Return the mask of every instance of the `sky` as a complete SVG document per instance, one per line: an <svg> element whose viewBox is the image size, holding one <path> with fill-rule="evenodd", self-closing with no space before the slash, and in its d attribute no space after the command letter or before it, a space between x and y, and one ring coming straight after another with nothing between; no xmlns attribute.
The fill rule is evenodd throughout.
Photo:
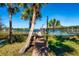
<svg viewBox="0 0 79 59"><path fill-rule="evenodd" d="M74 26L72 25L76 26L74 25L79 25L79 4L77 3L73 4L75 3L70 4L72 3L68 4L70 3L49 3L45 5L41 8L41 11L42 17L40 21L39 19L36 21L35 28L39 28L38 29L42 27L42 26L45 27L46 27L46 16L48 16L49 21L54 18L58 20L60 20L61 24L61 25L66 26ZM14 14L12 18L12 27L15 28L28 28L29 26L29 20L22 20L21 17L21 13L19 12L15 14ZM2 20L2 22L5 26L9 27L9 15L7 11L7 7L0 7L0 16Z"/></svg>

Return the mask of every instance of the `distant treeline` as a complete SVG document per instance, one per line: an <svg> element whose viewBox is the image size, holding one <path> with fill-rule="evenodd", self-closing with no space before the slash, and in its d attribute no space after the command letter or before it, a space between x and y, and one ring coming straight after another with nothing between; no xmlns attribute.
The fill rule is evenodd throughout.
<svg viewBox="0 0 79 59"><path fill-rule="evenodd" d="M13 30L29 30L29 28L13 28Z"/></svg>

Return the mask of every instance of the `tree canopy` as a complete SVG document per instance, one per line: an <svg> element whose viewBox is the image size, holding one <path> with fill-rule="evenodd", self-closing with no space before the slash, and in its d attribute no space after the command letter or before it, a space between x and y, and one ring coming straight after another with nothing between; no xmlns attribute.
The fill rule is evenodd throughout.
<svg viewBox="0 0 79 59"><path fill-rule="evenodd" d="M55 19L56 18L52 19L48 22L48 27L52 27L52 28L56 27L60 27L61 25L60 21Z"/></svg>

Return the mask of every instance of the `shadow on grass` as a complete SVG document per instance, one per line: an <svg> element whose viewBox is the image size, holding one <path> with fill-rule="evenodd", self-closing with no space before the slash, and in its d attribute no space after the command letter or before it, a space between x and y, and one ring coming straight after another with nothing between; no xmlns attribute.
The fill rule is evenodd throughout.
<svg viewBox="0 0 79 59"><path fill-rule="evenodd" d="M56 40L59 40L61 42L67 41L66 40L75 42L75 43L79 44L79 39L74 38L70 39L69 37L57 36L56 35Z"/></svg>
<svg viewBox="0 0 79 59"><path fill-rule="evenodd" d="M76 43L79 44L79 40L77 40L74 38L69 41L72 41Z"/></svg>
<svg viewBox="0 0 79 59"><path fill-rule="evenodd" d="M69 37L60 36L56 36L56 40L59 40L60 42L64 42L65 40L69 40Z"/></svg>
<svg viewBox="0 0 79 59"><path fill-rule="evenodd" d="M48 42L50 50L50 51L54 52L56 56L64 56L64 54L65 52L70 53L74 51L74 49L73 48L63 44L61 42L57 42L53 44L52 41L50 41Z"/></svg>

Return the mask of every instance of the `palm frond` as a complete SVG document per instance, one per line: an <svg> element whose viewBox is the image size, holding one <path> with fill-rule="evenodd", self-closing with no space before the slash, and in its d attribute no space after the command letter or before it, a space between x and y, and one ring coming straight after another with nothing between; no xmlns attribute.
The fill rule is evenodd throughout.
<svg viewBox="0 0 79 59"><path fill-rule="evenodd" d="M27 8L28 7L27 3L18 3L16 4L20 7Z"/></svg>

